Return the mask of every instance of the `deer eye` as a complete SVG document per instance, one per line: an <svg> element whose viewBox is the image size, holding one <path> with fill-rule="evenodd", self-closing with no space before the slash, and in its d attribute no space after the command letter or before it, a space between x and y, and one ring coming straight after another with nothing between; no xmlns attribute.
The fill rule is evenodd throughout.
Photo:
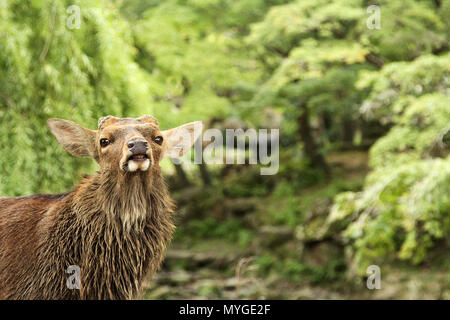
<svg viewBox="0 0 450 320"><path fill-rule="evenodd" d="M158 136L154 138L154 140L157 144L161 145L163 141L163 137L162 136Z"/></svg>
<svg viewBox="0 0 450 320"><path fill-rule="evenodd" d="M100 139L100 144L102 148L103 148L109 145L110 144L110 140L106 139L107 138L104 138Z"/></svg>

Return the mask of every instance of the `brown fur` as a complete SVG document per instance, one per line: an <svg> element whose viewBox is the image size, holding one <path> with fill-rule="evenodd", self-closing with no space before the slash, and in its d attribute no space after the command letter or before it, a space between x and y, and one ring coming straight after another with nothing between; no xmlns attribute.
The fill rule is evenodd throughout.
<svg viewBox="0 0 450 320"><path fill-rule="evenodd" d="M167 146L151 143L153 135L164 134L165 141L169 131L161 133L155 120L150 117L135 119L121 119L110 117L99 121L99 131L92 131L79 127L72 123L58 122L59 128L51 128L60 143L72 154L90 156L99 163L100 169L95 175L88 177L72 192L60 195L38 195L16 198L0 198L0 299L127 299L139 297L142 281L156 272L162 263L166 249L174 231L173 214L174 207L162 177L158 163ZM144 137L151 146L148 155L153 163L147 171L128 172L120 167L127 141L135 136ZM79 265L81 272L81 290L67 288L66 281L69 276L66 272L69 265ZM103 151L97 141L105 135L114 142ZM71 137L62 136L58 130Z"/></svg>

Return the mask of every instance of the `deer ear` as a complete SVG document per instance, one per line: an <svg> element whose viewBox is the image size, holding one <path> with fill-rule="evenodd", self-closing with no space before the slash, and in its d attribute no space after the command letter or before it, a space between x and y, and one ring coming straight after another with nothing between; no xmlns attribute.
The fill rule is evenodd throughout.
<svg viewBox="0 0 450 320"><path fill-rule="evenodd" d="M80 157L89 157L96 158L95 143L96 131L86 129L72 121L59 119L48 119L47 123L51 131L61 146L72 155Z"/></svg>
<svg viewBox="0 0 450 320"><path fill-rule="evenodd" d="M163 157L178 158L185 154L188 150L189 151L195 142L201 135L203 126L201 121L196 121L194 122L188 123L175 128L164 131L162 133L164 139L163 146Z"/></svg>

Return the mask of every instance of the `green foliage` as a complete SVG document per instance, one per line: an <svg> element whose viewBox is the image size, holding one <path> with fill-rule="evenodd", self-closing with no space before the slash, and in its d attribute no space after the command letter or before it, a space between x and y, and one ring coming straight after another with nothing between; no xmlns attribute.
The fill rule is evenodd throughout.
<svg viewBox="0 0 450 320"><path fill-rule="evenodd" d="M446 47L448 43L448 38L445 32L448 31L448 9L446 14L444 8L437 9L432 1L423 1L409 0L400 2L396 1L382 0L375 3L380 6L381 13L381 27L379 30L375 29L368 33L364 33L361 40L372 52L380 56L385 62L400 61L404 60L409 61L414 59L420 56Z"/></svg>
<svg viewBox="0 0 450 320"><path fill-rule="evenodd" d="M376 170L369 175L366 187L364 191L351 197L340 197L336 199L336 206L341 207L340 211L348 210L358 214L356 220L352 222L344 232L344 236L350 240L354 241L356 262L361 267L361 271L378 259L391 256L417 263L421 262L427 257L428 249L450 232L450 186L448 182L450 177L450 158L421 161L413 161L388 170L384 169Z"/></svg>
<svg viewBox="0 0 450 320"><path fill-rule="evenodd" d="M357 193L344 193L335 198L335 204L330 216L331 220L343 220L350 216L354 219L344 232L344 236L350 240L354 247L355 260L362 273L368 265L387 257L399 258L417 263L422 262L436 242L450 233L450 169L449 146L445 139L450 129L448 122L450 115L449 98L440 92L409 99L410 103L405 105L403 112L394 118L396 123L386 136L378 140L371 150L371 163L374 169L367 178L364 191ZM395 104L406 96L402 95L391 103Z"/></svg>
<svg viewBox="0 0 450 320"><path fill-rule="evenodd" d="M213 218L206 218L201 220L192 220L188 222L186 226L180 226L180 230L176 233L178 238L185 238L187 237L197 239L222 239L236 244L241 247L247 247L253 238L253 231L244 227L241 220L235 219L228 219L224 221L218 221Z"/></svg>
<svg viewBox="0 0 450 320"><path fill-rule="evenodd" d="M163 2L159 5L146 11L142 20L138 21L133 29L136 42L139 52L138 61L150 74L150 85L152 93L158 102L158 106L155 110L155 116L173 125L191 120L206 119L214 117L224 117L232 112L233 95L239 94L238 86L243 82L254 82L259 74L253 62L248 59L243 51L239 49L239 40L234 33L222 32L221 28L215 22L215 6L221 6L221 1L213 1L206 4L196 1L187 2L171 0Z"/></svg>
<svg viewBox="0 0 450 320"><path fill-rule="evenodd" d="M412 62L400 62L388 64L380 71L367 72L362 74L358 84L358 88L363 89L370 88L370 93L362 105L361 109L364 114L369 117L374 117L385 123L390 123L395 120L395 117L404 112L406 106L416 97L429 93L438 92L448 96L450 69L450 54L439 57L430 55L426 55L419 58Z"/></svg>
<svg viewBox="0 0 450 320"><path fill-rule="evenodd" d="M258 197L263 197L268 194L272 188L273 182L269 179L264 179L264 177L260 175L259 168L255 167L253 168L249 168L246 170L241 170L230 174L224 179L223 190L223 194L227 196L232 198L247 197L257 196Z"/></svg>
<svg viewBox="0 0 450 320"><path fill-rule="evenodd" d="M431 55L423 58L419 56L448 50L448 35L446 29L445 7L437 8L430 2L409 0L399 3L388 1L377 3L381 9L381 29L369 30L365 24L369 15L366 11L368 5L365 1L353 0L340 1L293 1L287 4L273 7L262 21L252 25L251 32L246 40L256 51L255 57L262 62L267 74L263 79L263 84L255 95L250 106L254 113L267 106L283 106L286 117L286 123L297 118L305 107L309 109L310 117L319 121L324 114L333 114L334 119L318 143L326 145L334 141L341 127L358 118L361 106L367 115L367 110L377 106L377 100L371 99L375 95L379 95L379 103L389 103L392 93L399 87L413 85L414 90L422 90L423 93L444 90L448 84L448 61L445 57L441 59ZM378 70L387 62L408 60L382 69L381 74L391 73L398 80L399 85L391 85L380 77ZM379 87L385 86L385 90L378 92L377 86L359 85L370 70L374 80L380 81ZM418 71L417 77L425 82L422 89L415 86L411 77L415 67ZM417 62L410 65L409 60L418 58ZM429 64L441 64L430 69ZM384 121L383 116L379 115L380 121ZM367 101L373 101L373 106Z"/></svg>
<svg viewBox="0 0 450 320"><path fill-rule="evenodd" d="M306 224L305 217L309 215L316 215L327 214L328 206L334 197L344 191L352 190L354 191L362 189L362 181L358 180L354 181L346 181L344 177L337 177L331 181L316 180L314 184L310 184L309 187L314 186L314 192L309 191L308 186L296 184L289 180L283 180L279 182L268 199L266 200L268 204L265 207L263 219L264 223L278 225L286 225L293 228L299 226L303 226L307 228L307 232L311 230L312 234L317 233L315 227L319 228L323 227L322 217L316 217L317 226ZM321 177L316 175L316 179ZM338 220L342 220L340 216Z"/></svg>
<svg viewBox="0 0 450 320"><path fill-rule="evenodd" d="M371 165L376 168L381 167L389 167L409 161L430 158L448 154L450 147L444 140L445 136L450 132L450 125L448 120L450 119L450 98L441 94L436 93L425 95L417 99L413 99L411 104L406 109L399 117L397 121L397 125L392 128L388 135L378 140L371 150Z"/></svg>
<svg viewBox="0 0 450 320"><path fill-rule="evenodd" d="M305 209L300 204L301 198L296 193L295 187L290 184L285 182L282 182L278 184L271 197L271 201L266 210L267 211L266 224L285 225L292 227L294 227L300 223Z"/></svg>
<svg viewBox="0 0 450 320"><path fill-rule="evenodd" d="M348 0L344 1L330 1L322 0L312 2L296 1L285 5L272 8L266 16L264 20L252 26L252 32L248 38L248 42L257 44L261 50L266 50L271 51L273 55L268 54L268 63L279 63L280 59L279 55L285 55L303 40L313 37L322 38L333 38L336 33L345 33L363 17L364 11L361 6L361 1Z"/></svg>
<svg viewBox="0 0 450 320"><path fill-rule="evenodd" d="M412 98L401 114L395 118L396 124L385 137L378 140L371 150L371 163L374 169L367 179L364 191L359 193L346 193L338 196L330 217L334 220L342 220L355 212L356 217L343 233L354 245L356 262L362 273L367 266L382 258L395 257L417 263L422 262L436 242L450 233L450 168L449 147L444 138L449 133L450 103L448 96L438 93L424 95L418 98Z"/></svg>

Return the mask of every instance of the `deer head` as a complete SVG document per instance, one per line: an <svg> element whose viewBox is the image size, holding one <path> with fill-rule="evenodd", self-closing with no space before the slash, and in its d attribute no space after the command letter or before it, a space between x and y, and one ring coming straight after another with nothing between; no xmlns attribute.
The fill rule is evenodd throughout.
<svg viewBox="0 0 450 320"><path fill-rule="evenodd" d="M98 130L90 130L68 120L56 119L48 119L49 128L63 148L74 156L94 158L100 167L100 172L117 172L124 175L131 174L145 174L153 167L158 166L160 160L164 157L178 158L189 150L202 132L202 125L200 121L188 123L172 129L160 131L158 121L152 116L145 115L139 118L120 118L109 116L98 119Z"/></svg>

